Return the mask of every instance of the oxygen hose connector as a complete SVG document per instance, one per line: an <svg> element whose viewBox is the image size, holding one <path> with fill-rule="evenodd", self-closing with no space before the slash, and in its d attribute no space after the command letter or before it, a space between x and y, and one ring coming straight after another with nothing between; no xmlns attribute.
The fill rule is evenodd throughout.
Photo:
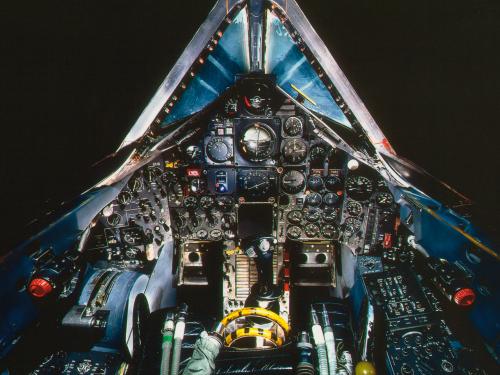
<svg viewBox="0 0 500 375"><path fill-rule="evenodd" d="M320 375L329 375L327 354L325 343L325 340L321 326L317 315L314 309L311 306L311 321L312 325L311 329L318 358L318 366Z"/></svg>
<svg viewBox="0 0 500 375"><path fill-rule="evenodd" d="M170 375L177 375L179 372L181 352L181 348L184 335L185 331L185 319L186 321L188 306L184 303L179 306L177 316L174 333L174 341L172 355L172 361Z"/></svg>
<svg viewBox="0 0 500 375"><path fill-rule="evenodd" d="M162 332L163 335L162 340L162 353L160 369L160 375L168 375L169 373L173 336L175 324L174 323L174 312L168 312L165 318L164 326Z"/></svg>
<svg viewBox="0 0 500 375"><path fill-rule="evenodd" d="M337 357L335 339L333 330L331 326L328 312L325 304L323 304L322 316L323 324L323 330L328 360L328 365L330 374L336 374L337 370Z"/></svg>
<svg viewBox="0 0 500 375"><path fill-rule="evenodd" d="M299 357L298 362L296 369L296 375L314 375L315 372L312 355L313 355L313 347L310 341L309 335L306 331L302 331L298 336L297 347Z"/></svg>

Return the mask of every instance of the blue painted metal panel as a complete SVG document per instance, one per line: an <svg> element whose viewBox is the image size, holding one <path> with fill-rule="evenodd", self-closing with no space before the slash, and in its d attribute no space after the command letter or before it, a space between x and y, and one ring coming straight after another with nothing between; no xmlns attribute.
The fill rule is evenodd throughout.
<svg viewBox="0 0 500 375"><path fill-rule="evenodd" d="M271 13L268 13L268 25L265 62L266 66L266 73L274 74L276 77L276 81L280 87L294 97L298 96L297 93L290 84L294 85L308 96L315 101L315 105L306 100L304 104L307 108L346 126L351 127L350 123L342 111L335 102L332 96L323 82L311 65L305 56L299 49L280 20Z"/></svg>
<svg viewBox="0 0 500 375"><path fill-rule="evenodd" d="M171 123L182 119L201 110L216 99L228 88L233 85L237 74L248 72L249 68L248 58L247 37L247 13L245 7L236 16L232 22L227 28L214 49L180 97L178 102L174 105L171 111L165 118L161 126L164 127Z"/></svg>

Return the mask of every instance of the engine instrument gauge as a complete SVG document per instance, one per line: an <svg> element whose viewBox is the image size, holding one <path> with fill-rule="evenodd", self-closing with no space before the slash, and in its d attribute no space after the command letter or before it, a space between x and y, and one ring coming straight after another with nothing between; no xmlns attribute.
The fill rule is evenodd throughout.
<svg viewBox="0 0 500 375"><path fill-rule="evenodd" d="M276 136L273 130L268 126L262 123L257 122L248 127L243 133L240 139L239 144L242 153L245 158L253 162L259 162L268 159L274 152L276 141Z"/></svg>
<svg viewBox="0 0 500 375"><path fill-rule="evenodd" d="M209 158L213 161L219 163L225 162L232 158L233 154L232 148L229 144L224 138L220 137L214 137L206 144L206 152Z"/></svg>
<svg viewBox="0 0 500 375"><path fill-rule="evenodd" d="M325 210L323 213L323 220L326 222L330 223L334 222L337 218L338 217L338 213L337 210L333 210L329 209L331 210Z"/></svg>
<svg viewBox="0 0 500 375"><path fill-rule="evenodd" d="M323 161L326 156L327 150L325 146L321 144L317 144L317 145L312 146L310 150L310 157L311 161Z"/></svg>
<svg viewBox="0 0 500 375"><path fill-rule="evenodd" d="M356 218L354 217L348 217L344 222L344 232L345 232L349 235L351 235L359 231L361 227L362 222Z"/></svg>
<svg viewBox="0 0 500 375"><path fill-rule="evenodd" d="M367 178L363 176L350 176L347 180L345 186L348 196L357 201L362 201L368 199L373 192L373 183Z"/></svg>
<svg viewBox="0 0 500 375"><path fill-rule="evenodd" d="M113 227L119 225L122 219L121 215L120 215L117 213L112 213L108 218L107 216L107 221L108 225L113 226Z"/></svg>
<svg viewBox="0 0 500 375"><path fill-rule="evenodd" d="M349 200L346 205L346 210L349 215L354 216L358 216L361 214L362 210L362 206L359 202L351 200Z"/></svg>
<svg viewBox="0 0 500 375"><path fill-rule="evenodd" d="M334 224L326 224L321 228L321 232L323 236L324 237L330 239L338 238L339 234L339 230L337 226Z"/></svg>
<svg viewBox="0 0 500 375"><path fill-rule="evenodd" d="M193 208L197 206L198 202L197 198L193 196L189 196L185 198L183 203L185 208Z"/></svg>
<svg viewBox="0 0 500 375"><path fill-rule="evenodd" d="M305 219L310 222L315 222L319 220L321 216L321 212L315 209L309 209L305 214Z"/></svg>
<svg viewBox="0 0 500 375"><path fill-rule="evenodd" d="M189 160L194 161L195 161L201 158L202 154L202 150L196 145L190 145L186 147L186 154Z"/></svg>
<svg viewBox="0 0 500 375"><path fill-rule="evenodd" d="M305 226L304 231L306 235L306 236L311 238L313 237L317 237L320 233L320 229L317 224L310 223Z"/></svg>
<svg viewBox="0 0 500 375"><path fill-rule="evenodd" d="M329 190L334 192L338 191L342 189L342 183L340 178L336 176L330 175L324 178L325 187Z"/></svg>
<svg viewBox="0 0 500 375"><path fill-rule="evenodd" d="M320 194L315 192L308 194L305 200L305 203L310 206L320 206L322 202L322 198Z"/></svg>
<svg viewBox="0 0 500 375"><path fill-rule="evenodd" d="M214 200L213 197L209 196L204 196L200 198L200 206L205 209L211 208L214 204Z"/></svg>
<svg viewBox="0 0 500 375"><path fill-rule="evenodd" d="M323 188L324 184L323 183L323 179L320 177L322 176L314 175L312 176L310 176L308 182L308 188L314 191L319 191Z"/></svg>
<svg viewBox="0 0 500 375"><path fill-rule="evenodd" d="M290 211L287 215L287 220L291 223L295 224L299 224L302 220L303 216L301 211L299 210L292 210L294 211Z"/></svg>
<svg viewBox="0 0 500 375"><path fill-rule="evenodd" d="M305 177L303 173L299 171L295 170L289 170L284 173L282 179L281 184L284 191L289 194L296 194L300 192L304 189L305 185Z"/></svg>
<svg viewBox="0 0 500 375"><path fill-rule="evenodd" d="M142 190L144 184L142 178L137 176L138 177L134 177L129 180L128 185L129 189L134 193L136 193L141 190Z"/></svg>
<svg viewBox="0 0 500 375"><path fill-rule="evenodd" d="M378 206L385 207L392 205L394 201L394 199L391 193L389 192L378 192L376 196L376 202Z"/></svg>
<svg viewBox="0 0 500 375"><path fill-rule="evenodd" d="M289 163L295 164L300 163L306 159L307 153L307 146L304 140L297 138L292 139L288 139L284 141L282 151L283 156L285 161Z"/></svg>
<svg viewBox="0 0 500 375"><path fill-rule="evenodd" d="M301 228L296 225L292 225L287 228L287 237L291 239L297 239L301 237L302 232Z"/></svg>
<svg viewBox="0 0 500 375"><path fill-rule="evenodd" d="M128 191L124 191L120 193L117 198L118 202L122 205L125 205L131 202L132 198L132 196Z"/></svg>
<svg viewBox="0 0 500 375"><path fill-rule="evenodd" d="M323 203L328 206L334 206L337 202L339 199L338 195L334 193L330 192L323 196Z"/></svg>
<svg viewBox="0 0 500 375"><path fill-rule="evenodd" d="M144 171L144 177L147 182L150 183L154 182L156 178L160 176L162 173L161 169L157 167L152 167L154 168L146 168Z"/></svg>
<svg viewBox="0 0 500 375"><path fill-rule="evenodd" d="M298 117L294 116L290 116L285 122L284 127L284 132L286 135L294 137L299 135L302 134L303 128L303 124L302 120Z"/></svg>

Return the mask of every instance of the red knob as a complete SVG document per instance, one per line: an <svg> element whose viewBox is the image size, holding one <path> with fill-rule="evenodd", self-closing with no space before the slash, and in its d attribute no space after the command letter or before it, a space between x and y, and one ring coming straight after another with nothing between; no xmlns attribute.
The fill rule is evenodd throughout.
<svg viewBox="0 0 500 375"><path fill-rule="evenodd" d="M52 292L53 288L51 284L46 280L42 278L34 278L30 283L28 287L28 290L31 295L37 298L41 298L45 297Z"/></svg>
<svg viewBox="0 0 500 375"><path fill-rule="evenodd" d="M464 288L459 290L454 294L453 299L456 304L460 306L469 306L473 304L475 300L475 293L472 289L468 288Z"/></svg>

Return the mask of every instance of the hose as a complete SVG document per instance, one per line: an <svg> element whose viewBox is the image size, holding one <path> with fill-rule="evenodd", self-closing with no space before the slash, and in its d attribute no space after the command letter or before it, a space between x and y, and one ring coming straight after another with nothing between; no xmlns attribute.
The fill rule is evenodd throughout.
<svg viewBox="0 0 500 375"><path fill-rule="evenodd" d="M318 358L319 375L329 375L327 353L325 344L325 340L321 326L319 322L318 316L313 308L311 308L311 317L312 325L311 329L315 345Z"/></svg>
<svg viewBox="0 0 500 375"><path fill-rule="evenodd" d="M163 333L162 346L162 353L160 371L160 375L168 375L169 371L171 355L172 343L174 327L174 314L169 311L166 316L164 325L162 333Z"/></svg>
<svg viewBox="0 0 500 375"><path fill-rule="evenodd" d="M330 324L328 312L324 303L323 306L323 329L328 360L328 365L329 371L332 375L336 374L337 368L337 358L334 333Z"/></svg>
<svg viewBox="0 0 500 375"><path fill-rule="evenodd" d="M347 351L343 351L339 360L341 364L341 369L336 373L339 375L352 375L354 370L351 353Z"/></svg>
<svg viewBox="0 0 500 375"><path fill-rule="evenodd" d="M179 309L177 316L177 320L175 326L174 337L174 341L172 353L172 361L170 375L178 375L179 371L181 354L181 348L185 330L185 320L187 313L187 304L182 304Z"/></svg>
<svg viewBox="0 0 500 375"><path fill-rule="evenodd" d="M214 332L208 333L203 331L197 341L196 341L192 355L183 371L183 375L209 375L213 373L215 369L215 361L223 345L221 336Z"/></svg>
<svg viewBox="0 0 500 375"><path fill-rule="evenodd" d="M299 335L297 347L299 358L295 373L297 375L314 375L315 373L312 356L313 349L309 337L308 333L306 331L302 331Z"/></svg>

